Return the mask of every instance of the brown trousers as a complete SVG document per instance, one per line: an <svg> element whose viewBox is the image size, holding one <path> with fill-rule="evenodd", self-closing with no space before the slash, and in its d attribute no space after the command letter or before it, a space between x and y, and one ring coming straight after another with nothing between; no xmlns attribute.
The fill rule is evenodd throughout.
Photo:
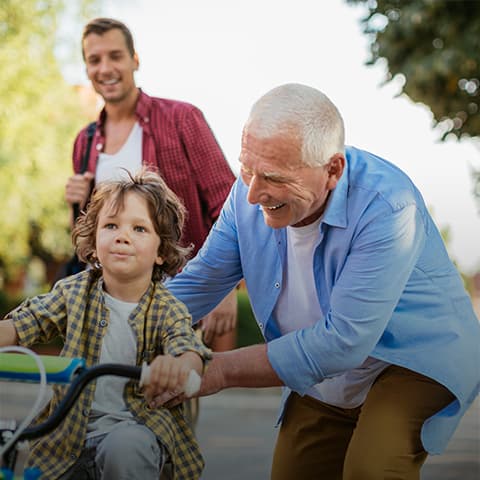
<svg viewBox="0 0 480 480"><path fill-rule="evenodd" d="M274 453L271 480L419 480L421 467L427 458L427 453L423 448L420 438L421 428L425 420L455 399L446 388L429 378L404 368L391 365L377 378L362 406L350 410L331 406L307 396L302 397L294 393L289 397Z"/></svg>

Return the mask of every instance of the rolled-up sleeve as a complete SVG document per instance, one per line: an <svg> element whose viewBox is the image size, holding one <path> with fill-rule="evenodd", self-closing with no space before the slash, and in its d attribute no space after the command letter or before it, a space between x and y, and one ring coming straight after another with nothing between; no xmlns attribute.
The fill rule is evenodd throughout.
<svg viewBox="0 0 480 480"><path fill-rule="evenodd" d="M65 302L62 296L60 288L54 288L51 292L31 298L27 299L23 302L14 310L7 314L6 318L12 321L17 333L19 345L28 346L38 342L46 342L65 331L67 317L66 313Z"/></svg>

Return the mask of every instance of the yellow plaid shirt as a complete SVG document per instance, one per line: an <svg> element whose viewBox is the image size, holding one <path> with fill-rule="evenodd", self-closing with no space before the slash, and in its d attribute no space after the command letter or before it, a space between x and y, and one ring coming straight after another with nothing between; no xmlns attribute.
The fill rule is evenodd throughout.
<svg viewBox="0 0 480 480"><path fill-rule="evenodd" d="M68 357L83 357L88 367L99 363L103 335L108 327L109 313L104 304L101 277L93 271L86 271L58 282L50 292L27 300L6 316L14 322L20 344L26 346L50 340L59 335L64 339L64 346L61 355ZM171 295L161 283L153 282L128 320L137 337L137 365L141 365L143 361L150 363L159 354L179 355L187 351L197 352L206 363L211 357L211 352L199 341L191 327L191 318L184 304ZM129 381L125 387L124 396L126 404L138 422L144 424L152 430L169 451L174 467L175 480L192 480L200 477L204 464L196 439L183 414L183 407L149 409L135 381ZM95 389L95 382L87 386L66 418L55 431L33 443L28 464L41 468L45 478L50 480L58 478L78 459L83 449L89 416ZM55 386L53 399L39 417L39 421L45 420L63 398L67 386Z"/></svg>

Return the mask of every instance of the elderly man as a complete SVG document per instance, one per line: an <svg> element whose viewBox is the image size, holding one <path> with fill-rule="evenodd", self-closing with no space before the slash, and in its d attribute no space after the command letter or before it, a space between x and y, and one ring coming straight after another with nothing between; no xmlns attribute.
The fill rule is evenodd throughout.
<svg viewBox="0 0 480 480"><path fill-rule="evenodd" d="M272 480L306 479L351 480L419 479L420 469L429 453L441 453L479 389L479 355L480 327L468 296L418 189L400 169L383 159L365 151L344 146L344 125L338 110L326 96L313 88L296 84L280 86L267 93L254 106L243 131L241 155L241 178L236 182L216 224L196 258L168 286L188 307L196 320L211 310L244 276L258 325L263 333L267 344L216 354L203 379L202 396L230 387L260 387L284 385L280 428L272 466ZM153 406L178 401L153 384L147 393Z"/></svg>

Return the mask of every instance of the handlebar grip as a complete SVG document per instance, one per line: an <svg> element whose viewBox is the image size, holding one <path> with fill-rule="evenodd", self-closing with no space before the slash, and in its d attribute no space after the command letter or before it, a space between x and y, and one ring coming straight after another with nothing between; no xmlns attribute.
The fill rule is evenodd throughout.
<svg viewBox="0 0 480 480"><path fill-rule="evenodd" d="M196 371L192 369L189 373L187 380L184 385L183 391L188 398L192 396L199 391L201 384L201 378ZM148 385L150 378L150 367L145 361L142 365L141 375L139 385L140 383L140 387Z"/></svg>
<svg viewBox="0 0 480 480"><path fill-rule="evenodd" d="M34 358L23 353L12 353L0 353L0 379L16 381L31 382L38 382L40 378L38 367ZM70 383L78 371L85 367L85 361L81 358L71 358L46 355L38 355L38 359L42 362L46 370L47 382L52 383L65 384Z"/></svg>

